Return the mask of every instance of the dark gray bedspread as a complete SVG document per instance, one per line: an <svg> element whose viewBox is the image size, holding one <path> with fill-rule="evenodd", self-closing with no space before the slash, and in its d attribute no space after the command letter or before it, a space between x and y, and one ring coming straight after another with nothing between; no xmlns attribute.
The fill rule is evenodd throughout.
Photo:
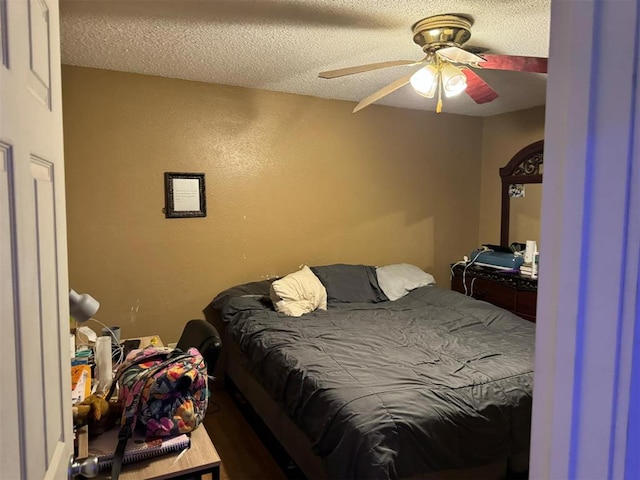
<svg viewBox="0 0 640 480"><path fill-rule="evenodd" d="M223 310L224 319L229 321L229 331L250 360L252 373L309 437L317 454L322 457L331 478L397 478L436 470L474 467L503 459L514 453L525 452L529 449L535 326L504 310L450 291L430 286L417 289L398 301L373 304L342 304L296 318L281 316L255 297L248 296L229 299Z"/></svg>

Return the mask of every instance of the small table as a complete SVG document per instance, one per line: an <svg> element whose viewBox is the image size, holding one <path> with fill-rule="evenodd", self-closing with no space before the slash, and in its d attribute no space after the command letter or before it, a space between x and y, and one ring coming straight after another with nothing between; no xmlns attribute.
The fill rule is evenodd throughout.
<svg viewBox="0 0 640 480"><path fill-rule="evenodd" d="M532 322L536 322L537 288L539 280L521 275L516 272L507 272L474 264L468 266L456 265L452 266L451 290L459 292L490 303L510 311L523 318Z"/></svg>
<svg viewBox="0 0 640 480"><path fill-rule="evenodd" d="M122 466L120 480L136 480L143 479L154 480L184 478L201 477L206 474L211 474L212 480L220 480L220 458L204 426L201 425L191 433L191 446L181 457L179 452L164 455L128 464ZM110 478L110 470L104 470L95 478L106 479Z"/></svg>
<svg viewBox="0 0 640 480"><path fill-rule="evenodd" d="M200 477L210 473L213 480L220 480L220 458L203 424L191 433L191 447L183 454L177 452L173 454L167 454L128 464L122 465L120 480L137 480L141 479L156 480ZM158 336L140 337L140 349L152 344L152 339L156 339L155 346L164 346ZM101 479L110 479L110 469L101 472L96 478Z"/></svg>

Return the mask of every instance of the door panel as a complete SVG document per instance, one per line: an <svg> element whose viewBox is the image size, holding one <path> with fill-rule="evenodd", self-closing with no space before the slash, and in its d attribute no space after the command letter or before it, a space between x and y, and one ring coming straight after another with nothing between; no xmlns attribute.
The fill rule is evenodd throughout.
<svg viewBox="0 0 640 480"><path fill-rule="evenodd" d="M7 30L6 7L6 0L0 0L0 63L6 67L10 66L9 65L7 38L8 30Z"/></svg>
<svg viewBox="0 0 640 480"><path fill-rule="evenodd" d="M13 405L18 405L18 393L20 386L18 380L16 360L15 301L12 278L15 265L13 238L14 236L13 209L11 201L13 194L11 183L12 148L9 144L0 141L0 273L2 280L0 291L0 303L3 333L0 337L0 346L3 356L2 379L3 390L0 396L0 412L12 411ZM0 471L9 478L19 478L20 463L15 460L20 459L19 434L14 437L14 442L3 442L0 451ZM2 422L2 431L18 432L19 421L17 415L4 415Z"/></svg>
<svg viewBox="0 0 640 480"><path fill-rule="evenodd" d="M55 211L55 201L53 185L53 165L49 162L38 157L32 156L31 171L34 179L35 211L37 239L38 279L40 302L40 330L42 331L41 346L44 358L58 358L60 354L60 319L58 315L54 314L48 319L43 312L59 312L56 274L57 270L55 248L56 244ZM57 364L45 362L43 366L45 381L42 388L44 395L44 402L52 413L58 411L59 415L47 415L44 434L47 461L51 460L58 435L63 430L61 404L62 399L60 369ZM46 341L51 339L56 339L56 341Z"/></svg>
<svg viewBox="0 0 640 480"><path fill-rule="evenodd" d="M8 387L1 394L3 415L0 478L67 478L67 468L73 445L72 423L71 419L67 259L62 130L58 3L54 0L0 0L0 149L0 272L2 276L1 304L3 324L2 346L3 360L1 384Z"/></svg>
<svg viewBox="0 0 640 480"><path fill-rule="evenodd" d="M42 0L31 0L29 3L29 28L30 36L29 40L30 65L29 88L36 97L48 108L50 108L50 78L51 74L50 67L49 12L47 4Z"/></svg>

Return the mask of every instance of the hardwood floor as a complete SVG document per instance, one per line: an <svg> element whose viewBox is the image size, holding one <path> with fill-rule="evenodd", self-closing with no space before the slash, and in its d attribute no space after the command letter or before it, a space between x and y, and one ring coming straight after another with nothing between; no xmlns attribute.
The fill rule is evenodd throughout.
<svg viewBox="0 0 640 480"><path fill-rule="evenodd" d="M211 399L209 411L203 422L221 459L222 466L220 480L286 480L287 478L267 449L248 423L228 393L223 390L215 390Z"/></svg>

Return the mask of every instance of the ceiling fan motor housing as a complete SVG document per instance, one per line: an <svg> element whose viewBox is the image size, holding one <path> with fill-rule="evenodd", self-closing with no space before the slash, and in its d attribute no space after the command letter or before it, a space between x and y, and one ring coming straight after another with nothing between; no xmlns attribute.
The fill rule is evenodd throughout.
<svg viewBox="0 0 640 480"><path fill-rule="evenodd" d="M422 47L423 51L428 54L433 53L441 48L455 46L459 47L463 44L468 41L471 36L470 30L472 22L469 18L457 15L439 15L426 18L419 21L412 26L412 30L414 35L413 39L415 43Z"/></svg>

